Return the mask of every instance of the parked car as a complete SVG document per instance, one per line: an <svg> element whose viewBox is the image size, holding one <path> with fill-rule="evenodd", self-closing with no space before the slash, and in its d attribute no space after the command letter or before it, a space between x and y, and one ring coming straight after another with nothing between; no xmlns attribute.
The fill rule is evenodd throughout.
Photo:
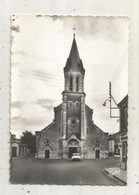
<svg viewBox="0 0 139 195"><path fill-rule="evenodd" d="M72 157L72 161L80 161L81 159L81 157L79 153L73 153Z"/></svg>

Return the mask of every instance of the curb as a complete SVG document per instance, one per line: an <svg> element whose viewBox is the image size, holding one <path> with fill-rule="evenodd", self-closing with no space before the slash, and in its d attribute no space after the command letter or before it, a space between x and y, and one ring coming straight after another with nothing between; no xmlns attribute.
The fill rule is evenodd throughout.
<svg viewBox="0 0 139 195"><path fill-rule="evenodd" d="M114 175L109 174L109 172L104 169L104 173L108 175L106 176L108 176L113 179L114 178L118 180L126 185L127 185L127 182L124 181L118 177Z"/></svg>

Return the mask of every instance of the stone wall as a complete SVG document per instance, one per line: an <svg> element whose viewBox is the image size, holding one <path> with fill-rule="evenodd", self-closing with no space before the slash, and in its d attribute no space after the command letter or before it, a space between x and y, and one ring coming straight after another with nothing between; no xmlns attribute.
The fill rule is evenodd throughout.
<svg viewBox="0 0 139 195"><path fill-rule="evenodd" d="M100 158L106 158L108 154L108 139L104 132L99 128L92 122L92 124L88 124L87 127L88 125L88 130L86 136L87 136L86 143L86 158L96 158L96 150L100 150Z"/></svg>
<svg viewBox="0 0 139 195"><path fill-rule="evenodd" d="M38 130L36 133L36 158L45 158L45 151L46 149L50 151L50 159L58 159L60 155L59 156L60 150L60 146L61 148L60 141L62 137L61 122L61 106L56 108L55 109L55 120L48 126L41 131L39 132Z"/></svg>

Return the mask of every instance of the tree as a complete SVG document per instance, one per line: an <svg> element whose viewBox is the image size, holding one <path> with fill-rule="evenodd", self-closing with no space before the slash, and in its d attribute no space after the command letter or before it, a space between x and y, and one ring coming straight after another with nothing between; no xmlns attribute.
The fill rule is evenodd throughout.
<svg viewBox="0 0 139 195"><path fill-rule="evenodd" d="M22 145L23 144L27 144L29 149L30 149L30 153L33 154L35 154L36 146L36 136L31 133L33 132L28 131L24 131L26 132L23 132L20 139Z"/></svg>

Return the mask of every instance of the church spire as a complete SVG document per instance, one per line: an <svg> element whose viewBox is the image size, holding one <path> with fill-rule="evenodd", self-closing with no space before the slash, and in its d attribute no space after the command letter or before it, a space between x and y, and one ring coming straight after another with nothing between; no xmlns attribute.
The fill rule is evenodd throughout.
<svg viewBox="0 0 139 195"><path fill-rule="evenodd" d="M75 37L75 32L74 32L73 36L73 40L69 56L67 60L66 65L64 68L65 84L65 90L66 92L70 92L83 93L84 89L84 78L85 70L83 66L82 61L80 58L76 42ZM75 31L75 27L72 29Z"/></svg>
<svg viewBox="0 0 139 195"><path fill-rule="evenodd" d="M80 58L77 45L76 42L75 35L75 31L73 35L73 40L72 45L69 56L67 60L66 67L65 65L64 72L78 72L84 75L85 70L84 70L83 66L82 61ZM74 27L73 30L76 30Z"/></svg>

